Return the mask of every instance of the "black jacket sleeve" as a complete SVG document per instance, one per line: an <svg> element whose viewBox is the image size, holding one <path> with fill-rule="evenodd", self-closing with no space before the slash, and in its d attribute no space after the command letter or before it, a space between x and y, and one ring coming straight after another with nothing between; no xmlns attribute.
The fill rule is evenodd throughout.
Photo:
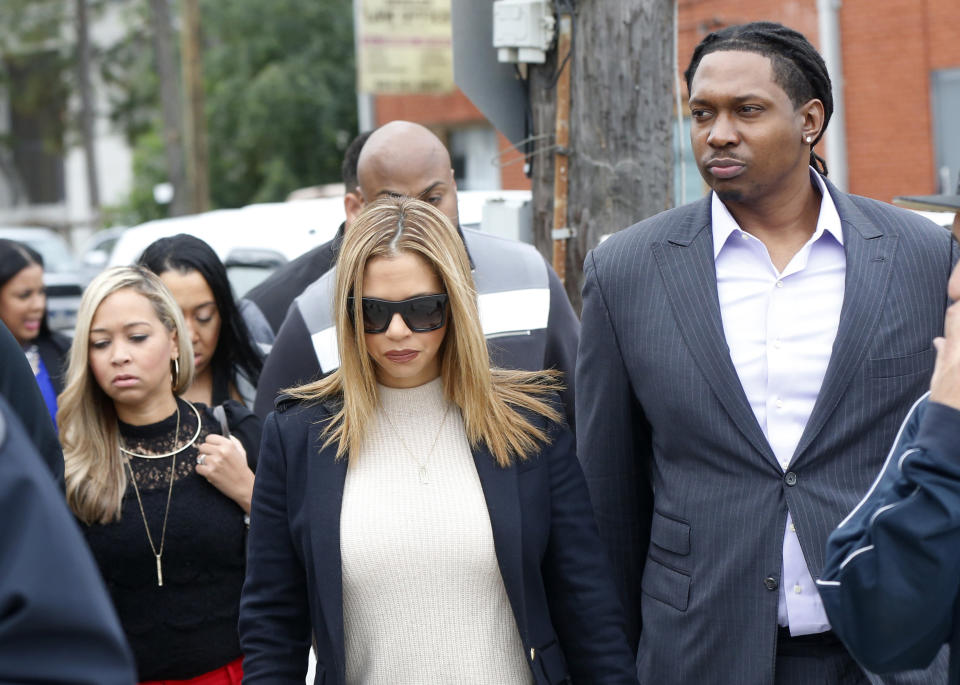
<svg viewBox="0 0 960 685"><path fill-rule="evenodd" d="M277 395L281 389L309 382L318 378L320 370L309 332L295 302L291 307L279 331L271 351L266 360L258 382L254 413L263 420L273 409Z"/></svg>
<svg viewBox="0 0 960 685"><path fill-rule="evenodd" d="M37 451L49 468L62 491L64 487L64 465L62 451L54 426L29 364L22 349L5 325L0 321L0 393L7 401L20 420Z"/></svg>
<svg viewBox="0 0 960 685"><path fill-rule="evenodd" d="M879 477L865 498L831 535L827 543L827 562L817 585L832 626L861 664L878 673L925 667L955 630L956 599L960 588L960 411L925 400L910 413Z"/></svg>
<svg viewBox="0 0 960 685"><path fill-rule="evenodd" d="M248 464L251 470L256 471L261 440L263 421L241 403L235 400L227 400L223 404L228 426L232 435L236 436L243 446L246 452Z"/></svg>
<svg viewBox="0 0 960 685"><path fill-rule="evenodd" d="M21 424L5 401L0 397L0 508L5 520L0 529L0 681L7 683L43 682L82 685L130 685L137 681L133 658L95 563L62 497L45 472Z"/></svg>
<svg viewBox="0 0 960 685"><path fill-rule="evenodd" d="M580 323L563 286L553 268L547 265L550 295L550 307L548 316L547 337L543 367L555 369L563 373L564 390L560 394L568 426L575 431L575 371L580 332Z"/></svg>

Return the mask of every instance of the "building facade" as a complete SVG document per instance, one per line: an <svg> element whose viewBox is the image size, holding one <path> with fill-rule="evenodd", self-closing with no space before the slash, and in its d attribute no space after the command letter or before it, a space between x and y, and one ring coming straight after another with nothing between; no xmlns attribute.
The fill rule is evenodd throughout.
<svg viewBox="0 0 960 685"><path fill-rule="evenodd" d="M960 130L956 113L960 111L960 40L956 40L960 17L959 0L872 0L865 2L837 2L843 75L834 86L843 88L846 106L845 127L849 192L889 201L896 195L921 195L954 190L960 170ZM461 92L440 96L377 96L375 106L377 125L396 119L414 120L435 129L448 143L456 160L460 149L470 151L477 166L486 154L491 159L508 145ZM762 20L777 21L801 31L819 46L818 0L677 0L678 62L682 73L696 44L709 32L733 24ZM499 184L487 187L530 188L517 154L511 153L498 157L500 166L477 176L485 182L495 181L499 171ZM704 192L685 144L687 190L685 201Z"/></svg>

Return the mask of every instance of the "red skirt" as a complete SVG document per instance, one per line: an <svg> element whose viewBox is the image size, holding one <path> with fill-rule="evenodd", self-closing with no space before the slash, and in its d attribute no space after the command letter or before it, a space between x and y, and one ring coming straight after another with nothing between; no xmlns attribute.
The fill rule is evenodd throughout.
<svg viewBox="0 0 960 685"><path fill-rule="evenodd" d="M207 673L189 679L183 680L143 681L139 685L241 685L243 675L242 657L221 667Z"/></svg>

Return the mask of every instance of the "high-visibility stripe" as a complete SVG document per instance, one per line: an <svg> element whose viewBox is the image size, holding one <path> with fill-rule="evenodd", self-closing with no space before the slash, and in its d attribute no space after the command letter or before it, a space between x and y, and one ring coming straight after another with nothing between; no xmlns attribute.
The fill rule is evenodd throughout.
<svg viewBox="0 0 960 685"><path fill-rule="evenodd" d="M549 316L550 300L549 288L538 288L479 294L478 305L484 335L489 337L514 332L521 333L546 328Z"/></svg>
<svg viewBox="0 0 960 685"><path fill-rule="evenodd" d="M546 328L549 315L550 293L548 288L539 288L481 294L478 298L478 304L484 337L500 337L513 334L521 335L528 334L532 331ZM340 361L337 347L336 328L331 326L311 335L311 339L322 373L329 373L339 367Z"/></svg>

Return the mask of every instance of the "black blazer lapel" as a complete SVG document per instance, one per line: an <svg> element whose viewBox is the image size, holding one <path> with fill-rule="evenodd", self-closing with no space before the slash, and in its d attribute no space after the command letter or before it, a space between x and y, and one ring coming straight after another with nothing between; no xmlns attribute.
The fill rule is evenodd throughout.
<svg viewBox="0 0 960 685"><path fill-rule="evenodd" d="M337 657L336 667L340 675L339 682L345 682L345 642L343 622L342 570L340 548L340 519L347 467L347 459L335 460L336 448L319 449L324 440L320 437L322 425L314 423L310 428L308 438L307 486L305 490L306 504L309 509L309 518L311 553L316 575L308 580L317 593L326 628Z"/></svg>
<svg viewBox="0 0 960 685"><path fill-rule="evenodd" d="M837 406L855 373L862 365L868 349L864 341L870 340L882 312L889 285L898 244L898 236L883 233L861 213L854 204L828 181L824 179L834 201L841 220L846 258L845 289L838 330L823 383L810 417L796 449L792 463L796 463L810 447Z"/></svg>
<svg viewBox="0 0 960 685"><path fill-rule="evenodd" d="M517 467L503 468L498 465L494 457L484 445L472 449L475 463L488 510L499 568L521 637L526 643L527 637L526 601L524 591L522 533L522 524Z"/></svg>
<svg viewBox="0 0 960 685"><path fill-rule="evenodd" d="M683 339L701 371L734 423L760 454L779 470L780 466L755 417L732 361L725 338L720 310L712 236L710 195L697 204L683 222L670 233L665 242L654 244L653 249L669 299Z"/></svg>

